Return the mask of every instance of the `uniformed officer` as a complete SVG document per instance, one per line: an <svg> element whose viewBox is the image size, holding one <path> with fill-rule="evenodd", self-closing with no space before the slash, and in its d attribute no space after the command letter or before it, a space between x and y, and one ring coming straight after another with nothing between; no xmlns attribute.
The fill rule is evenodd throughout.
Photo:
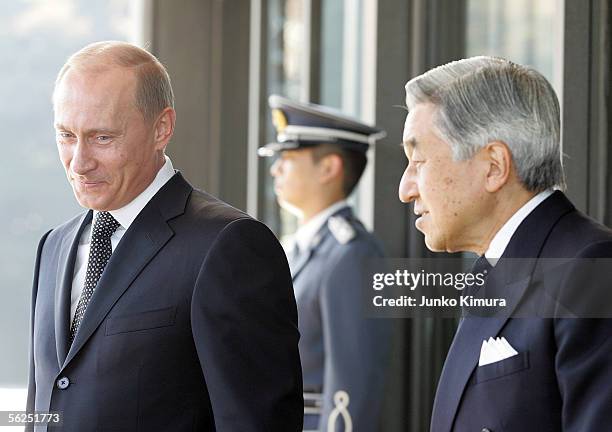
<svg viewBox="0 0 612 432"><path fill-rule="evenodd" d="M366 150L384 132L326 107L300 103L274 95L269 100L278 140L259 149L260 156L279 155L271 169L275 191L280 205L297 216L300 224L288 254L298 309L298 323L301 336L299 347L303 370L305 398L305 429L326 432L329 415L335 407L333 395L342 390L349 395L348 411L355 431L378 431L389 348L389 321L364 318L361 308L362 294L361 269L368 258L383 256L382 248L377 240L354 215L346 200L357 184L367 164ZM345 431L341 414L333 431Z"/></svg>

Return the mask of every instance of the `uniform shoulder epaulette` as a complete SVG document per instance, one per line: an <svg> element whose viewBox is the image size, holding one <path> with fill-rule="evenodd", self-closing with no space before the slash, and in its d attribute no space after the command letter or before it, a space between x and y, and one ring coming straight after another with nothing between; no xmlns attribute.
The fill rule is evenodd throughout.
<svg viewBox="0 0 612 432"><path fill-rule="evenodd" d="M357 235L356 231L349 221L345 217L341 216L333 216L328 219L327 225L329 229L332 234L340 244L345 244L351 241Z"/></svg>

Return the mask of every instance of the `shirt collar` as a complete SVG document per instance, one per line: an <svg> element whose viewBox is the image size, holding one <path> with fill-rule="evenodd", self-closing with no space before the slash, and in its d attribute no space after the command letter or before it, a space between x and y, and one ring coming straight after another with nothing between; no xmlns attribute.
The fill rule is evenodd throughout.
<svg viewBox="0 0 612 432"><path fill-rule="evenodd" d="M139 214L153 197L175 174L172 163L169 157L165 155L165 162L156 175L156 176L146 189L129 203L123 207L119 209L108 211L119 223L123 229L127 230ZM94 211L94 222L98 211Z"/></svg>
<svg viewBox="0 0 612 432"><path fill-rule="evenodd" d="M311 245L314 238L321 228L324 225L328 218L344 207L348 207L348 204L346 200L340 200L320 212L307 222L299 227L294 236L295 244L302 252L307 250Z"/></svg>
<svg viewBox="0 0 612 432"><path fill-rule="evenodd" d="M551 188L539 193L533 197L518 210L513 215L494 236L485 254L485 256L492 265L494 266L503 254L513 235L523 221L534 209L554 192Z"/></svg>

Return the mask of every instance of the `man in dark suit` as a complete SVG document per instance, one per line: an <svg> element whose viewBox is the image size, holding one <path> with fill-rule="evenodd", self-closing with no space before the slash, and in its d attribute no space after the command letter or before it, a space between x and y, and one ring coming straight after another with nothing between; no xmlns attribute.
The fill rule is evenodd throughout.
<svg viewBox="0 0 612 432"><path fill-rule="evenodd" d="M170 80L163 66L149 53L128 43L102 42L85 47L70 58L58 75L53 98L58 151L76 198L87 211L44 235L38 248L32 303L32 332L28 411L62 411L64 431L300 431L302 426L302 391L296 310L289 270L283 251L271 232L262 224L208 194L196 190L175 170L164 151L174 131L175 117Z"/></svg>
<svg viewBox="0 0 612 432"><path fill-rule="evenodd" d="M568 299L580 299L575 270L583 258L612 257L612 232L578 211L560 190L564 184L559 135L559 106L554 90L542 75L532 69L497 58L477 57L443 65L411 80L406 86L408 112L404 132L405 152L409 162L400 184L399 195L403 202L414 202L417 229L423 232L430 251L470 251L479 254L476 271L488 273L482 293L472 293L483 298L507 298L506 311L490 317L475 313L462 320L446 359L435 398L431 426L432 432L466 431L585 431L608 430L612 421L612 391L609 384L612 379L612 320L609 306L592 319L568 318L592 316L583 305L574 315ZM568 264L556 272L538 271L539 266L551 258L565 259ZM591 276L588 288L591 294L599 289L595 284L607 282ZM517 263L516 258L533 258Z"/></svg>
<svg viewBox="0 0 612 432"><path fill-rule="evenodd" d="M389 321L365 318L362 312L362 268L368 259L382 257L383 253L379 242L354 215L346 200L357 184L367 163L366 153L371 143L385 132L326 107L298 102L274 95L269 100L278 140L261 148L259 153L279 156L270 169L279 203L299 218L299 224L288 253L299 314L300 352L303 369L305 397L305 431L344 431L348 418L333 413L336 406L349 413L354 430L373 432L378 429L384 392L385 367L388 363L390 330ZM340 399L342 395L342 391L349 397Z"/></svg>

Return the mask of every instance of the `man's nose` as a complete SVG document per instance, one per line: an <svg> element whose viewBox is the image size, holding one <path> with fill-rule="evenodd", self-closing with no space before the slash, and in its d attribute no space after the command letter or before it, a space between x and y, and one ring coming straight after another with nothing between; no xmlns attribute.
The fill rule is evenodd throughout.
<svg viewBox="0 0 612 432"><path fill-rule="evenodd" d="M96 161L91 153L91 150L87 144L84 139L79 138L76 144L75 144L71 162L71 170L74 174L79 175L85 175L89 172L94 169L96 165Z"/></svg>
<svg viewBox="0 0 612 432"><path fill-rule="evenodd" d="M270 168L270 172L271 176L275 177L279 175L281 162L280 158L277 158L273 163Z"/></svg>
<svg viewBox="0 0 612 432"><path fill-rule="evenodd" d="M414 170L412 167L408 166L404 172L399 184L398 194L400 200L404 203L408 203L414 200L418 197L418 189Z"/></svg>

